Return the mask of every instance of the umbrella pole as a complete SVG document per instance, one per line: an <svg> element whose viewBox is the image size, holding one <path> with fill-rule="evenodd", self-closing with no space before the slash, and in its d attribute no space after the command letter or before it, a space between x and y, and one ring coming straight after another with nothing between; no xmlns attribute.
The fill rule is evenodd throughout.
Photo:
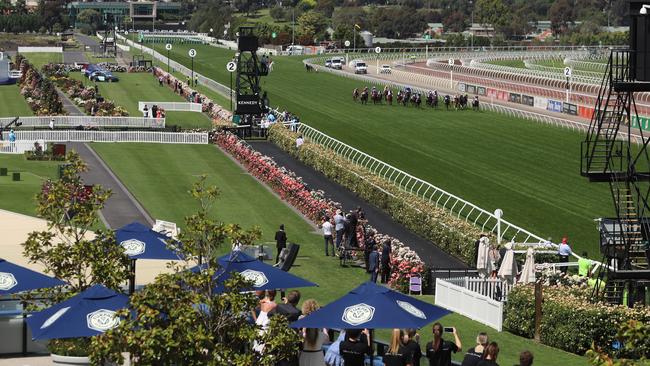
<svg viewBox="0 0 650 366"><path fill-rule="evenodd" d="M22 308L23 306L22 313L23 320L22 323L22 355L25 356L27 355L27 325L26 321L27 315L25 308L27 304L26 302L22 302Z"/></svg>
<svg viewBox="0 0 650 366"><path fill-rule="evenodd" d="M129 281L129 293L130 295L134 293L135 289L135 279L136 271L135 273L136 265L136 259L132 259L131 262L131 275Z"/></svg>

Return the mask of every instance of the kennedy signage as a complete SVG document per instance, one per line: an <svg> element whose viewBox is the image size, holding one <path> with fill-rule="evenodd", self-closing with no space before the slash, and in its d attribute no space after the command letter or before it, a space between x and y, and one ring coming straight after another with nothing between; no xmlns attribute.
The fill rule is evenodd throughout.
<svg viewBox="0 0 650 366"><path fill-rule="evenodd" d="M236 114L243 115L258 115L262 113L258 96L250 95L238 95L236 103Z"/></svg>

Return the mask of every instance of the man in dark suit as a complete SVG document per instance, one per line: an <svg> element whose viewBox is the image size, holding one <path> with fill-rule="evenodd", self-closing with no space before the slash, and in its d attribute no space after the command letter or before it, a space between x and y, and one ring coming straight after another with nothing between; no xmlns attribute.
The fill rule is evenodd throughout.
<svg viewBox="0 0 650 366"><path fill-rule="evenodd" d="M283 303L280 304L269 314L274 315L278 314L285 316L289 322L297 321L302 311L298 309L297 306L300 300L301 296L300 292L296 290L291 290L287 295Z"/></svg>
<svg viewBox="0 0 650 366"><path fill-rule="evenodd" d="M284 226L285 225L281 224L278 231L275 233L276 247L277 248L276 263L278 263L282 249L286 248L287 237L285 232L284 230Z"/></svg>
<svg viewBox="0 0 650 366"><path fill-rule="evenodd" d="M387 283L389 282L391 270L390 265L390 257L392 250L391 241L392 240L388 239L384 241L381 251L381 264L382 268L381 269L382 272L381 277L381 283Z"/></svg>
<svg viewBox="0 0 650 366"><path fill-rule="evenodd" d="M373 247L373 251L370 253L368 261L368 266L367 271L372 274L370 280L374 283L376 283L377 278L380 267L380 252L378 248Z"/></svg>

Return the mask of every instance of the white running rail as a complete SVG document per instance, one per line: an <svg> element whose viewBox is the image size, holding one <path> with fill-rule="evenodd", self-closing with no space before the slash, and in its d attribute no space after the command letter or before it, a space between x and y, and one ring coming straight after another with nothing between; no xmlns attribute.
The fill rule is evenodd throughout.
<svg viewBox="0 0 650 366"><path fill-rule="evenodd" d="M28 140L44 140L52 142L127 142L154 143L185 144L209 144L208 133L184 133L162 132L138 131L121 131L117 132L105 131L76 131L72 130L64 131L22 131L15 131L17 141ZM4 132L3 139L8 140L8 133Z"/></svg>
<svg viewBox="0 0 650 366"><path fill-rule="evenodd" d="M497 301L506 302L508 294L512 289L514 285L500 279L496 278L464 277L458 277L454 278L447 278L445 281L488 297Z"/></svg>
<svg viewBox="0 0 650 366"><path fill-rule="evenodd" d="M47 149L46 142L42 140L33 141L24 140L14 142L4 141L0 141L0 153L7 154L22 154L28 151L35 151L35 144L38 143L44 151Z"/></svg>
<svg viewBox="0 0 650 366"><path fill-rule="evenodd" d="M19 118L19 122L23 125L20 127L14 127L18 130L22 127L48 127L51 120L54 119L54 127L76 127L80 126L87 127L121 127L144 128L165 128L165 118L158 119L139 117L120 117L98 116L29 116ZM4 126L13 120L13 118L0 118L0 126Z"/></svg>
<svg viewBox="0 0 650 366"><path fill-rule="evenodd" d="M497 232L497 227L500 222L502 239L508 241L512 240L518 243L539 244L549 245L547 240L505 220L500 220L492 213L478 206L395 167L340 141L302 122L299 129L303 136L320 145L333 151L348 160L363 167L394 184L401 190L417 196L438 208L445 209L453 215L486 231ZM554 243L550 245L557 247Z"/></svg>
<svg viewBox="0 0 650 366"><path fill-rule="evenodd" d="M166 111L180 111L197 112L202 113L202 103L178 102L160 102L140 101L138 104L138 110L143 111L145 104L150 111L152 106L155 105L160 108L162 108Z"/></svg>

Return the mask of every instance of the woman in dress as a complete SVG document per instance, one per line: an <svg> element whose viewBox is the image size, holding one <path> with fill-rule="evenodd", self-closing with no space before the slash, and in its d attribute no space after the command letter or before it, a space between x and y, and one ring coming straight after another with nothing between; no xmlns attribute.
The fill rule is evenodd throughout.
<svg viewBox="0 0 650 366"><path fill-rule="evenodd" d="M322 345L328 338L327 332L325 329L311 328L306 328L302 330L303 338L303 348L299 360L299 366L326 366L322 349ZM314 299L308 299L303 304L301 318L306 316L320 308L319 304Z"/></svg>

